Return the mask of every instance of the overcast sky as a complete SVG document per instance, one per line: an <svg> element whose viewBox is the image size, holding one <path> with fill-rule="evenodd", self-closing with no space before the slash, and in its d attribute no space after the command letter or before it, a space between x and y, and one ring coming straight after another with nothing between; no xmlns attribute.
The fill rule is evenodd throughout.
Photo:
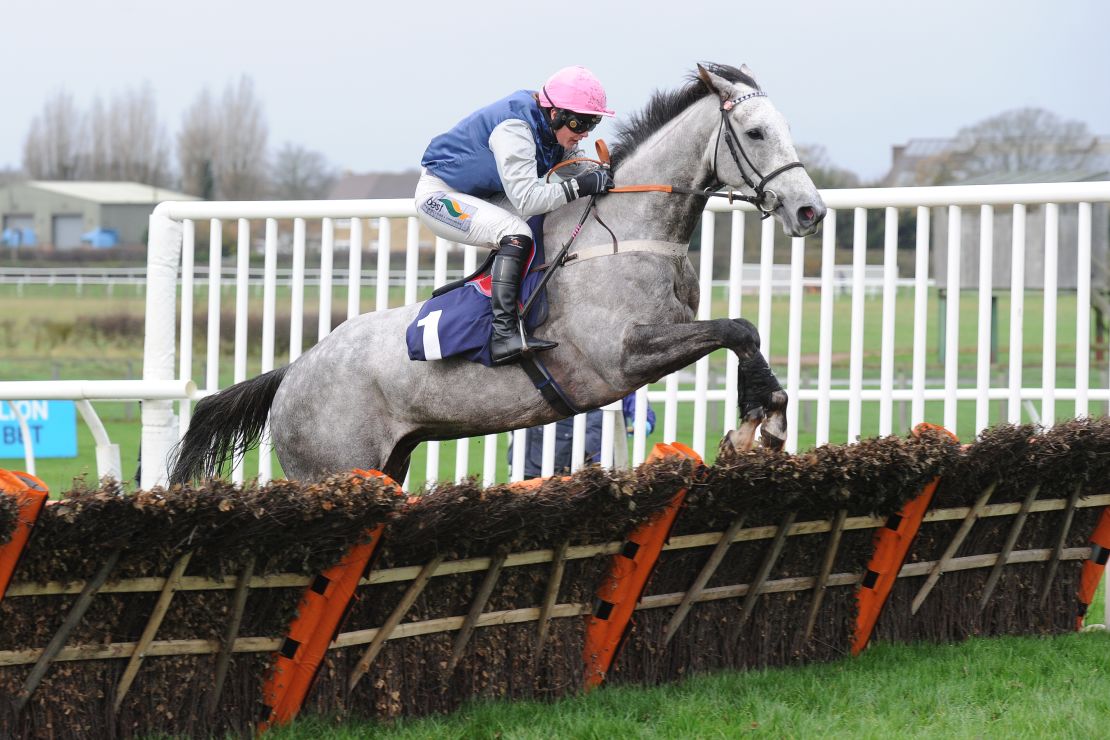
<svg viewBox="0 0 1110 740"><path fill-rule="evenodd" d="M1008 109L1035 105L1087 124L1094 133L1110 136L1110 3L1106 0L779 0L576 2L572 0L373 1L203 0L169 3L152 0L4 0L0 19L4 101L0 108L0 166L18 166L27 126L49 96L64 88L85 108L93 99L152 82L168 132L174 136L184 110L205 86L217 91L243 74L253 78L268 119L272 147L289 141L320 151L335 165L354 171L394 171L416 166L429 139L469 112L518 88L536 88L554 70L573 63L588 66L604 82L619 119L643 107L653 90L677 88L698 60L748 65L791 124L797 143L824 145L834 163L872 179L889 167L891 146L915 137L950 137L961 127ZM599 133L612 139L608 124Z"/></svg>

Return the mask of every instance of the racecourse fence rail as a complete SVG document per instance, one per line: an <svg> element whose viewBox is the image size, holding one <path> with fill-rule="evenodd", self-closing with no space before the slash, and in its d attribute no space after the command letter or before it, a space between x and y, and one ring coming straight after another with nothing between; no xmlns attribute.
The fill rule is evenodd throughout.
<svg viewBox="0 0 1110 740"><path fill-rule="evenodd" d="M806 404L816 445L905 430L927 418L972 436L993 422L1034 420L1049 426L1059 417L1091 413L1091 402L1110 402L1109 363L1091 370L1092 244L1104 255L1109 182L1033 185L837 190L822 193L830 209L820 241L819 277L805 276L806 240L777 244L773 220L758 223L745 204L711 203L703 220L696 259L701 279L699 319L744 315L754 319L763 336L762 351L777 358L773 364L790 396L788 450L797 451L801 401ZM413 205L409 200L380 201L164 203L152 215L146 281L145 382L195 378L201 395L218 391L222 372L236 382L247 378L247 356L260 357L262 372L294 359L331 330L333 306L350 315L416 302L428 284L439 285L474 268L478 250L437 240L431 249L423 248ZM661 438L685 442L701 455L710 451L716 436L736 427L736 369L733 361L707 358L638 393L629 461L637 465L647 455L646 405L659 408ZM164 480L166 455L188 424L192 397L175 401L149 399L143 406L143 488ZM489 434L472 457L470 440L425 444L426 480L439 479L441 448L454 448L454 479L476 474L490 484L504 464L505 439ZM616 407L606 409L601 455L604 466L620 461L622 420ZM1009 356L993 366L997 294L1008 296ZM233 479L272 477L272 449L264 442L257 457L236 466ZM899 294L912 294L912 322L903 303L900 335L912 337L911 359L896 355ZM263 329L247 336L248 299L257 292L260 260ZM208 230L207 244L223 244L233 228L235 248L208 249L207 265L196 265L197 229ZM304 326L308 278L318 279L316 335ZM1039 370L1026 371L1026 325L1039 328ZM845 275L849 276L850 321L834 323L834 304ZM817 334L816 371L803 374L802 333ZM868 263L868 239L881 214L882 264ZM554 472L554 428L544 429L543 474ZM523 432L517 430L510 478L523 477ZM584 418L575 419L574 469L584 460ZM194 357L194 312L206 316L204 350ZM319 265L306 265L308 234L320 234ZM233 292L234 327L220 326L225 292ZM976 305L974 335L961 325L961 302ZM912 278L898 275L899 250L913 254ZM927 371L929 343L940 343L942 368ZM975 367L960 366L960 347L974 342ZM1074 324L1060 322L1061 294L1074 308ZM818 314L802 311L807 290L819 298ZM279 333L288 337L288 354L278 358L274 341ZM878 355L878 370L864 374L864 354ZM286 274L277 266L278 252L290 254L292 266ZM995 263L1012 265L1007 280L996 278ZM278 327L278 295L288 322ZM234 336L234 349L226 352L220 337ZM849 249L852 263L838 262L837 252ZM347 266L334 264L345 243ZM727 260L713 259L726 242ZM373 288L373 306L362 297ZM868 291L877 274L882 286ZM966 233L977 223L978 239ZM776 315L776 299L787 309Z"/></svg>
<svg viewBox="0 0 1110 740"><path fill-rule="evenodd" d="M910 402L909 425L925 420L926 402L939 402L943 410L933 420L957 430L960 402L974 406L974 433L989 426L991 402L1006 402L1005 421L1021 422L1025 401L1039 402L1039 420L1049 426L1057 419L1057 402L1070 401L1068 415L1089 414L1091 401L1110 401L1110 387L1090 387L1092 226L1094 214L1103 225L1110 183L837 190L822 193L829 208L821 240L818 370L815 386L801 387L805 239L789 239L789 308L784 386L795 400L816 401L815 442L830 442L834 413L848 417L837 430L846 441L894 432L895 401ZM437 240L432 256L422 254L414 206L410 200L339 202L165 203L151 217L145 377L152 380L192 375L193 360L192 317L196 229L208 227L210 244L222 244L225 224L237 230L235 358L219 356L220 250L209 250L208 329L204 391L217 390L220 367L232 361L235 381L245 379L247 342L260 342L263 373L278 364L274 353L279 219L292 219L292 275L288 361L296 360L306 346L303 325L307 221L319 219L321 239L317 341L331 330L337 220L347 219L348 260L347 315L361 313L363 246L373 238L377 279L373 311L417 301L421 261L431 256L435 285L446 283L448 267L461 259L463 273L474 269L478 250ZM743 315L754 317L763 337L762 352L772 355L772 278L776 270L775 221L755 223L746 204L713 202L706 214L729 213L727 276L714 273L718 218L703 218L698 259L701 287L698 319ZM736 367L730 361L711 389L708 357L693 367L693 381L680 388L680 373L667 377L663 389L637 392L631 463L644 461L647 447L644 423L647 401L662 405L662 437L679 440L679 403L692 410L691 435L681 439L703 455L716 435L736 427ZM848 388L833 388L833 280L845 266L837 264L838 221L851 220L851 325L834 328L850 334ZM163 457L188 423L191 402L183 400L176 415L168 402L144 405L144 487L164 479ZM898 249L912 246L914 256L912 338L909 389L895 389L895 343ZM868 210L883 212L882 315L878 347L865 347L867 252ZM1066 336L1058 336L1060 209L1074 210L1073 252L1076 323ZM260 338L246 337L244 311L251 264L251 244L258 220L264 223L264 330ZM943 383L930 385L926 371L931 280L943 277L947 298L940 323L944 338ZM1009 364L1004 385L992 385L990 336L996 287L1009 290ZM1041 373L1035 385L1022 375L1026 294L1036 293L1042 302ZM961 381L959 364L961 311L957 295L974 296L977 308L974 382ZM976 289L967 288L962 253L964 208L979 217ZM393 236L394 220L404 218L404 296L392 297L389 288L392 260L401 257ZM1074 385L1057 384L1057 343L1075 341ZM481 477L491 483L502 458L496 434L483 439ZM611 409L603 429L602 464L611 464L619 423ZM864 387L863 354L877 351L881 358L877 389ZM744 300L744 265L759 264L757 307ZM472 474L468 440L455 443L455 478ZM995 209L1009 208L1009 244L994 244ZM1026 221L1032 209L1043 219L1043 240L1027 250ZM1005 253L1012 267L1007 284L994 286L994 252ZM798 403L789 406L787 450L798 450ZM554 428L544 429L544 474L554 470ZM441 442L427 443L428 478L438 478ZM524 445L519 430L513 448L512 479L522 478ZM271 448L264 442L258 458L258 474L263 481L271 475ZM583 459L584 420L576 419L574 466ZM714 280L728 280L727 301L717 306L712 299ZM946 217L946 239L932 238L934 215ZM1026 280L1027 253L1037 252L1036 273ZM181 313L172 300L181 274ZM709 405L715 406L718 429L709 429ZM915 230L899 230L911 210ZM242 464L233 472L237 481L247 475ZM944 261L930 264L942 244Z"/></svg>

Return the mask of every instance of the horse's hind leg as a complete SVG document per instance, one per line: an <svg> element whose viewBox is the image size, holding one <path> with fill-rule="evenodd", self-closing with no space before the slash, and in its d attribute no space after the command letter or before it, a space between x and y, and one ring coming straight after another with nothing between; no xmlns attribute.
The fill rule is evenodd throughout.
<svg viewBox="0 0 1110 740"><path fill-rule="evenodd" d="M739 377L738 400L743 425L741 432L748 430L754 437L754 427L762 422L763 444L779 450L785 442L787 396L759 350L759 335L754 325L745 319L715 319L684 324L644 325L633 327L626 336L622 369L637 385L652 382L693 362L719 348L728 348L736 354L739 362Z"/></svg>

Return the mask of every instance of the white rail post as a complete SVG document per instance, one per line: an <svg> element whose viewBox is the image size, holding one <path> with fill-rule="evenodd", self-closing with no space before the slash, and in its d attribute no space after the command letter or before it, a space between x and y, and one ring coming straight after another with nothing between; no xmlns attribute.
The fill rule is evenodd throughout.
<svg viewBox="0 0 1110 740"><path fill-rule="evenodd" d="M857 442L862 432L862 372L864 341L864 276L866 265L866 229L867 213L866 209L856 207L854 211L853 236L852 289L849 371L849 401L847 442Z"/></svg>
<svg viewBox="0 0 1110 740"><path fill-rule="evenodd" d="M729 274L728 285L728 317L735 319L741 317L743 282L743 248L745 225L745 213L736 209L731 216ZM729 431L737 428L738 402L738 361L734 354L727 354L725 382L726 395L724 406L722 435L727 435ZM643 461L642 457L637 460L634 454L634 465Z"/></svg>
<svg viewBox="0 0 1110 740"><path fill-rule="evenodd" d="M331 325L334 255L334 218L322 218L321 230L320 279L318 302L318 313L317 341L321 340L331 332Z"/></svg>
<svg viewBox="0 0 1110 740"><path fill-rule="evenodd" d="M707 320L711 318L712 306L712 284L715 232L715 214L709 211L703 211L702 216L699 270L700 295L697 316L698 320ZM704 458L706 450L707 399L709 368L710 359L708 354L696 361L695 368L695 392L692 448Z"/></svg>
<svg viewBox="0 0 1110 740"><path fill-rule="evenodd" d="M1010 310L1009 365L1007 421L1012 424L1020 424L1022 416L1022 371L1025 264L1026 206L1022 204L1014 204L1012 210L1012 226Z"/></svg>
<svg viewBox="0 0 1110 740"><path fill-rule="evenodd" d="M1087 416L1089 409L1090 320L1091 262L1092 236L1092 205L1084 202L1078 205L1077 283L1076 312L1076 372L1075 385L1076 389L1075 416Z"/></svg>
<svg viewBox="0 0 1110 740"><path fill-rule="evenodd" d="M240 217L237 221L237 241L236 268L234 349L233 372L233 384L246 380L247 366L248 330L250 250L250 220ZM233 483L243 484L245 477L245 463L243 455L237 455L233 463L232 478Z"/></svg>
<svg viewBox="0 0 1110 740"><path fill-rule="evenodd" d="M150 216L148 234L146 311L144 341L143 380L174 380L175 374L176 304L177 276L182 244L182 225L163 214L163 206L158 206ZM141 461L140 487L146 490L168 482L168 456L177 439L177 427L171 400L145 401L142 406Z"/></svg>
<svg viewBox="0 0 1110 740"><path fill-rule="evenodd" d="M914 294L914 323L912 365L912 379L911 428L925 420L925 400L928 303L929 297L929 268L930 208L918 206L916 228L916 251Z"/></svg>
<svg viewBox="0 0 1110 740"><path fill-rule="evenodd" d="M1059 230L1058 226L1059 206L1053 202L1045 205L1044 281L1043 333L1042 395L1041 423L1046 427L1055 425L1056 341L1058 259L1058 248Z"/></svg>
<svg viewBox="0 0 1110 740"><path fill-rule="evenodd" d="M989 402L991 353L994 338L991 334L991 323L993 304L993 234L994 208L989 205L983 205L980 212L980 230L979 293L977 343L976 399L975 412L975 432L976 436L989 426Z"/></svg>
<svg viewBox="0 0 1110 740"><path fill-rule="evenodd" d="M961 289L961 208L957 206L948 206L948 235L945 332L944 405L944 427L957 435L957 403L959 344L959 314Z"/></svg>
<svg viewBox="0 0 1110 740"><path fill-rule="evenodd" d="M798 446L798 431L800 377L803 292L802 283L804 262L805 238L795 236L791 241L790 281L789 294L788 341L787 381L786 386L795 400L786 407L787 429L786 452L796 453Z"/></svg>
<svg viewBox="0 0 1110 740"><path fill-rule="evenodd" d="M833 323L833 275L835 268L836 210L828 209L823 225L821 262L818 367L818 392L815 445L820 446L829 443L831 411L831 358ZM792 403L799 403L795 398Z"/></svg>
<svg viewBox="0 0 1110 740"><path fill-rule="evenodd" d="M572 435L571 472L575 472L584 466L585 452L585 441L587 425L587 413L581 413L573 416Z"/></svg>
<svg viewBox="0 0 1110 740"><path fill-rule="evenodd" d="M893 431L893 401L896 305L897 294L896 289L897 259L898 215L897 209L888 206L885 210L883 280L880 361L880 389L879 436L889 436Z"/></svg>
<svg viewBox="0 0 1110 740"><path fill-rule="evenodd" d="M97 475L99 480L109 477L117 481L122 481L122 466L119 445L111 442L105 428L90 401L83 399L75 401L75 404L84 421L89 428L94 438L97 464Z"/></svg>
<svg viewBox="0 0 1110 740"><path fill-rule="evenodd" d="M276 308L276 263L277 257L278 223L277 218L267 218L265 222L265 244L263 290L262 354L260 368L262 375L275 369ZM272 477L272 455L273 447L268 424L264 426L258 446L259 463L258 481L263 484L268 483Z"/></svg>
<svg viewBox="0 0 1110 740"><path fill-rule="evenodd" d="M363 224L361 218L349 218L348 285L348 296L347 315L348 319L355 317L361 312L360 304L362 251L362 234Z"/></svg>
<svg viewBox="0 0 1110 740"><path fill-rule="evenodd" d="M183 225L181 280L181 318L179 359L180 369L180 379L192 379L193 350L194 269L195 241L195 220L186 220ZM184 435L188 428L191 416L191 403L183 399L179 404L179 437Z"/></svg>
<svg viewBox="0 0 1110 740"><path fill-rule="evenodd" d="M212 219L210 223L209 242L208 310L207 324L206 387L211 393L219 389L220 311L222 280L222 225L220 219Z"/></svg>

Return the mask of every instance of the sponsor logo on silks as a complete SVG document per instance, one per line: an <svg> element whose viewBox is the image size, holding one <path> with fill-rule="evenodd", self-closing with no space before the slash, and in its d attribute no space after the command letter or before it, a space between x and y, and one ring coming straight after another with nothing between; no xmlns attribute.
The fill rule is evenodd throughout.
<svg viewBox="0 0 1110 740"><path fill-rule="evenodd" d="M448 198L442 198L440 201L452 216L464 220L470 217L470 215L464 211L461 205L457 202Z"/></svg>
<svg viewBox="0 0 1110 740"><path fill-rule="evenodd" d="M427 215L462 232L469 232L473 215L477 212L477 208L449 197L443 191L433 194L424 201L421 208Z"/></svg>

